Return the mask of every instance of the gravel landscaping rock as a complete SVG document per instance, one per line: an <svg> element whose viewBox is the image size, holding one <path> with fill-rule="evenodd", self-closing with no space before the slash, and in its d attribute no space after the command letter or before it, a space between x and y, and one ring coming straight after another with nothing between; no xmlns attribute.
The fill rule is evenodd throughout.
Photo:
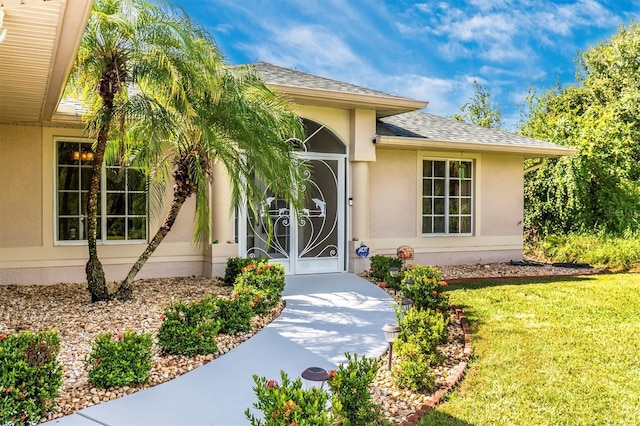
<svg viewBox="0 0 640 426"><path fill-rule="evenodd" d="M46 286L14 285L0 286L0 333L12 334L24 330L56 329L59 333L61 342L59 360L63 367L63 384L56 402L58 407L43 422L61 417L95 404L114 399L165 382L202 365L231 350L254 334L280 314L284 306L282 302L268 314L253 318L253 331L232 336L218 335L219 353L192 357L164 355L154 346L153 365L149 382L143 385L97 389L88 382L84 361L89 354L92 340L103 332L121 333L130 329L155 334L159 329L164 308L171 302L200 300L206 295L229 296L233 288L223 286L216 280L199 277L186 278L152 279L137 281L134 288L134 300L126 302L116 301L92 303L85 284L71 283ZM432 394L408 392L395 388L383 357L380 370L372 389L374 400L379 403L393 423L400 424L431 399ZM540 266L521 266L506 264L470 265L440 268L446 280L474 278L561 275L572 275L601 272L593 269ZM452 312L448 330L449 342L438 349L448 358L443 364L434 369L439 387L463 358L464 335L458 319Z"/></svg>

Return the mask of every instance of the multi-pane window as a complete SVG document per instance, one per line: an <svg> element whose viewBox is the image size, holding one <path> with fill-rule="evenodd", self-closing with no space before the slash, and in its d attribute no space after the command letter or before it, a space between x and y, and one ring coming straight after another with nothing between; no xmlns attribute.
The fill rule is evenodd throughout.
<svg viewBox="0 0 640 426"><path fill-rule="evenodd" d="M115 240L146 240L147 230L147 197L145 175L138 169L116 166L104 166L98 198L98 239ZM86 240L88 231L87 210L87 202L93 158L90 142L57 142L57 241Z"/></svg>
<svg viewBox="0 0 640 426"><path fill-rule="evenodd" d="M471 234L473 218L473 161L464 160L423 159L422 201L422 234Z"/></svg>

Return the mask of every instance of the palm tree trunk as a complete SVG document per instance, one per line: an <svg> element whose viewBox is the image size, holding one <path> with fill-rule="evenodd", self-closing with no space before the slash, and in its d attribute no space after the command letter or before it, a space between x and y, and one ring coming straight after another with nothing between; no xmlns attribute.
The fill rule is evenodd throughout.
<svg viewBox="0 0 640 426"><path fill-rule="evenodd" d="M88 286L92 302L110 300L103 267L98 257L97 250L97 231L98 223L97 219L98 213L98 193L100 186L101 171L106 147L110 120L107 120L101 127L97 139L96 150L94 154L93 164L88 197L87 219L88 221L88 246L89 258L85 269ZM110 119L112 113L112 108L107 113Z"/></svg>
<svg viewBox="0 0 640 426"><path fill-rule="evenodd" d="M132 298L133 282L138 273L172 228L182 206L188 197L180 192L174 192L174 197L171 206L162 226L157 231L145 250L134 264L126 277L120 285L114 296L121 300L129 300Z"/></svg>

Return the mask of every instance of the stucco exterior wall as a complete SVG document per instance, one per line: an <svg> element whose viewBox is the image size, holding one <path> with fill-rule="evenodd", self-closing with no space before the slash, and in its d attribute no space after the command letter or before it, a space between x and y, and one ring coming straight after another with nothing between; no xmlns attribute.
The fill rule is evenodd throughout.
<svg viewBox="0 0 640 426"><path fill-rule="evenodd" d="M515 155L501 155L482 153L466 153L460 158L461 153L383 149L378 149L376 163L370 163L370 198L371 214L369 240L363 242L373 248L372 254L395 255L397 247L407 244L415 249L414 263L437 265L499 262L522 258L523 180L523 157ZM422 236L421 231L421 182L422 158L433 158L454 159L461 158L474 160L474 230L472 236Z"/></svg>
<svg viewBox="0 0 640 426"><path fill-rule="evenodd" d="M3 124L0 128L0 169L3 186L8 189L0 192L0 285L11 284L48 284L71 281L80 282L85 281L84 268L87 257L86 243L55 242L55 184L56 180L55 153L55 142L57 138L70 138L83 139L84 133L81 128L65 127L11 126ZM196 200L187 200L171 232L142 270L139 277L180 276L199 275L203 272L204 247L194 247L191 242L193 215ZM99 254L109 281L123 279L129 268L147 245L138 243L106 242L99 245ZM172 194L169 186L163 212L156 216L150 216L149 234L153 235L168 209Z"/></svg>
<svg viewBox="0 0 640 426"><path fill-rule="evenodd" d="M26 126L16 126L0 125L0 181L3 189L0 193L0 247L4 248L17 247L37 247L42 245L42 153L40 148L42 144L42 131L40 127Z"/></svg>
<svg viewBox="0 0 640 426"><path fill-rule="evenodd" d="M415 238L418 233L416 218L416 213L418 206L418 199L415 195L417 190L418 180L416 162L417 155L416 151L394 150L377 150L377 161L370 163L370 184L369 188L370 194L370 238L377 239L400 238Z"/></svg>

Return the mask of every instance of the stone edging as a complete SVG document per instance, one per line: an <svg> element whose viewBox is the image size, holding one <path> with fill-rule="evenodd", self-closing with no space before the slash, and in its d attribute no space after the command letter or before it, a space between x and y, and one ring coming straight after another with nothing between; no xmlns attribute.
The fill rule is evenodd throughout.
<svg viewBox="0 0 640 426"><path fill-rule="evenodd" d="M466 369L471 353L471 335L469 326L462 310L455 305L451 305L460 321L464 334L464 341L463 358L455 368L455 372L447 378L445 385L432 395L431 400L411 415L408 419L401 423L401 426L412 426L418 422L426 412L435 408L442 400L444 396L460 382Z"/></svg>

